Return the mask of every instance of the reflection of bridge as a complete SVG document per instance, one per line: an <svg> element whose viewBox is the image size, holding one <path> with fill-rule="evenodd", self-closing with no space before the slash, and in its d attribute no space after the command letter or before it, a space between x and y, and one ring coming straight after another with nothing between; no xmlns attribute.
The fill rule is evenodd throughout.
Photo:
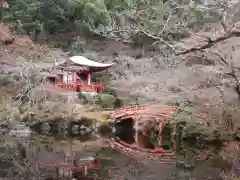
<svg viewBox="0 0 240 180"><path fill-rule="evenodd" d="M162 148L156 148L152 150L140 148L132 146L129 144L125 143L117 138L116 139L117 141L112 143L111 148L116 149L128 156L135 157L133 158L140 159L158 161L164 163L172 163L175 158L174 154L173 152L169 150L165 150Z"/></svg>

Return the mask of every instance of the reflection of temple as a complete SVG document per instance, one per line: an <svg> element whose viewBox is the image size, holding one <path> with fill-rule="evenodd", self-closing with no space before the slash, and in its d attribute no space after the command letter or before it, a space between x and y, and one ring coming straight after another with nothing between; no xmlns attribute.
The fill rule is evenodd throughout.
<svg viewBox="0 0 240 180"><path fill-rule="evenodd" d="M77 92L89 92L102 93L104 88L102 82L95 82L97 83L92 82L92 73L98 72L102 72L115 64L111 63L113 64L105 64L96 62L88 59L82 56L74 56L67 59L69 60L56 65L56 70L60 70L57 76L52 79L57 87L60 87L68 91Z"/></svg>

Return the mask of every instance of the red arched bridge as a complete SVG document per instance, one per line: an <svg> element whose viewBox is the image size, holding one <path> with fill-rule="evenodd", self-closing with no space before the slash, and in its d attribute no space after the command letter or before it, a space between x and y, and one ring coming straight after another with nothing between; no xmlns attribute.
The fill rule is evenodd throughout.
<svg viewBox="0 0 240 180"><path fill-rule="evenodd" d="M135 123L136 124L139 122L143 123L150 120L151 121L155 121L158 126L158 133L159 131L158 140L158 146L153 149L149 149L141 148L135 145L126 143L127 142L122 141L120 137L116 137L114 142L112 142L111 147L115 149L117 149L127 155L131 155L132 157L136 157L148 159L153 160L160 160L164 162L171 160L174 158L174 154L172 151L163 149L162 146L163 140L161 134L162 133L164 128L164 124L168 119L173 117L177 112L177 109L173 107L167 107L151 106L148 105L144 106L135 106L131 107L121 108L117 110L111 114L112 118L118 123L122 121L132 119ZM135 133L135 136L137 136L137 133Z"/></svg>

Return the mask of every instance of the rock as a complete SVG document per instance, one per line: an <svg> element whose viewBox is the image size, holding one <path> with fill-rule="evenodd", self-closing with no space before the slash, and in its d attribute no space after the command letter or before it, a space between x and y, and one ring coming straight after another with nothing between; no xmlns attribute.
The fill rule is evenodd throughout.
<svg viewBox="0 0 240 180"><path fill-rule="evenodd" d="M80 131L80 135L84 135L88 132L85 131Z"/></svg>
<svg viewBox="0 0 240 180"><path fill-rule="evenodd" d="M23 123L19 121L15 120L11 120L7 122L7 124L8 128L13 129L26 128L26 124Z"/></svg>
<svg viewBox="0 0 240 180"><path fill-rule="evenodd" d="M24 128L26 129L13 129L9 131L9 135L11 136L22 137L27 137L31 135L32 133L32 131L28 128Z"/></svg>
<svg viewBox="0 0 240 180"><path fill-rule="evenodd" d="M57 123L58 127L58 131L66 131L69 127L69 126L68 122L67 122L63 120L58 122Z"/></svg>
<svg viewBox="0 0 240 180"><path fill-rule="evenodd" d="M24 124L18 124L14 127L17 129L25 129L26 127L26 125Z"/></svg>
<svg viewBox="0 0 240 180"><path fill-rule="evenodd" d="M80 130L85 130L87 128L83 125L81 125L80 128Z"/></svg>
<svg viewBox="0 0 240 180"><path fill-rule="evenodd" d="M41 132L45 133L49 133L51 128L51 126L47 123L42 123L40 126Z"/></svg>
<svg viewBox="0 0 240 180"><path fill-rule="evenodd" d="M85 130L86 132L90 132L93 131L89 128L86 128Z"/></svg>
<svg viewBox="0 0 240 180"><path fill-rule="evenodd" d="M112 133L115 134L116 132L116 128L114 126L112 129Z"/></svg>
<svg viewBox="0 0 240 180"><path fill-rule="evenodd" d="M111 119L109 119L106 121L110 124L108 125L114 125L115 124L115 120Z"/></svg>
<svg viewBox="0 0 240 180"><path fill-rule="evenodd" d="M194 165L186 162L184 161L178 161L176 165L178 168L189 170L194 169Z"/></svg>
<svg viewBox="0 0 240 180"><path fill-rule="evenodd" d="M74 104L72 105L73 109L78 109L83 107L83 105L78 104Z"/></svg>
<svg viewBox="0 0 240 180"><path fill-rule="evenodd" d="M97 122L95 125L94 129L97 131L98 131L101 126L101 122Z"/></svg>
<svg viewBox="0 0 240 180"><path fill-rule="evenodd" d="M75 135L78 134L79 134L79 125L75 124L76 125L73 125L71 129L71 133Z"/></svg>

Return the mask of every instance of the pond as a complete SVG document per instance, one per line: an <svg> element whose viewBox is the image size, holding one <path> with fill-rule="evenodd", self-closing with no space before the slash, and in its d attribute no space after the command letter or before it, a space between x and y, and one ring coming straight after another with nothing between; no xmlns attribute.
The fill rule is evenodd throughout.
<svg viewBox="0 0 240 180"><path fill-rule="evenodd" d="M88 157L97 156L100 161L101 166L99 170L91 172L88 175L90 179L113 179L144 180L148 179L155 180L187 180L192 179L196 180L209 179L219 179L220 170L217 168L212 166L212 161L208 160L208 157L203 157L205 156L214 154L214 148L208 147L208 151L194 143L180 142L182 148L176 148L174 144L170 143L168 131L165 135L165 146L176 152L178 161L170 163L163 163L159 161L151 161L143 159L136 159L130 156L127 156L106 146L106 142L111 138L112 134L106 133L87 132L82 134L71 136L65 133L49 133L47 134L35 133L27 138L5 137L5 144L7 140L9 150L9 144L23 144L25 148L25 154L19 162L21 161L21 167L28 166L24 168L33 167L38 167L37 170L32 168L21 170L23 174L34 175L41 174L41 179L45 179L48 177L56 177L56 169L58 165L66 161L66 159L70 160L75 159L72 157ZM201 155L202 161L196 161L196 154ZM12 165L21 169L16 163ZM8 151L8 156L12 153ZM27 164L23 164L22 162L27 162ZM36 178L27 178L31 180ZM14 146L14 148L20 148Z"/></svg>

